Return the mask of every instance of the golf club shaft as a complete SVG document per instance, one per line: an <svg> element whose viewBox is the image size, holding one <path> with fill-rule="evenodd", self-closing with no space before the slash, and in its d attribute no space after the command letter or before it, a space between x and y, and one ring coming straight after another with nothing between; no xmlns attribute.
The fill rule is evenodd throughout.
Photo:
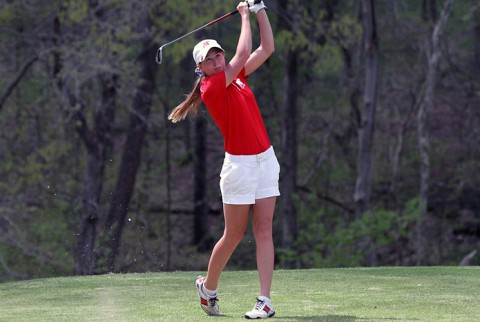
<svg viewBox="0 0 480 322"><path fill-rule="evenodd" d="M163 55L163 47L164 47L180 40L186 37L207 27L217 23L239 12L237 11L239 10L235 10L222 16L198 28L167 43L162 45L157 51L156 60L157 63L160 64L162 63ZM253 4L257 4L261 2L261 0L255 0Z"/></svg>
<svg viewBox="0 0 480 322"><path fill-rule="evenodd" d="M220 17L198 28L167 43L162 45L158 50L157 52L156 61L160 65L162 61L162 53L163 47L164 47L180 40L186 37L203 29L221 21L239 12L237 11L239 10L235 10Z"/></svg>

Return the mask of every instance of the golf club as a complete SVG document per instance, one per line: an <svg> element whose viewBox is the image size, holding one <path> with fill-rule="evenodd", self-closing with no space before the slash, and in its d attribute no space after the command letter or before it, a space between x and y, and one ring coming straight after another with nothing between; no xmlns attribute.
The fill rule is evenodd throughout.
<svg viewBox="0 0 480 322"><path fill-rule="evenodd" d="M156 60L157 63L160 64L162 63L163 55L163 47L164 47L180 40L194 33L212 25L221 21L239 12L237 11L239 10L235 10L220 17L198 28L167 43L162 45L157 51ZM261 2L261 0L255 0L253 4L257 4Z"/></svg>

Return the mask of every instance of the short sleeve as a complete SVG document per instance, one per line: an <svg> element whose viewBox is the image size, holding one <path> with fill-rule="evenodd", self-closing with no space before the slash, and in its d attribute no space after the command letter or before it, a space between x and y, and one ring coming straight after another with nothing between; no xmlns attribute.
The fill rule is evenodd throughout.
<svg viewBox="0 0 480 322"><path fill-rule="evenodd" d="M205 78L202 83L200 89L203 101L208 106L213 106L212 101L220 99L226 95L226 77L224 72L222 72Z"/></svg>

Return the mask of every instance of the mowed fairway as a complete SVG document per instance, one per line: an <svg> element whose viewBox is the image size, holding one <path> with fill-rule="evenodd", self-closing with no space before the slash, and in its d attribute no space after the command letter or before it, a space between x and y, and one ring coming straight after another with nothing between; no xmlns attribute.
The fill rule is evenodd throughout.
<svg viewBox="0 0 480 322"><path fill-rule="evenodd" d="M292 270L276 270L274 277L272 298L277 314L270 321L480 321L480 267L422 267L418 268L371 268ZM33 280L0 284L0 321L216 321L245 321L242 315L253 307L258 290L258 279L255 271L224 272L219 290L219 301L222 317L207 317L200 308L194 286L194 279L200 273L188 272L131 274L117 274L83 277L69 277Z"/></svg>

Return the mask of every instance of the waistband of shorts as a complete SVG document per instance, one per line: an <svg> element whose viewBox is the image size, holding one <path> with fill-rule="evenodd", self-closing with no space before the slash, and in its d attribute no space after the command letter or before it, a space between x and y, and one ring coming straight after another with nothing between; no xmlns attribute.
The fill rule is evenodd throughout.
<svg viewBox="0 0 480 322"><path fill-rule="evenodd" d="M262 162L275 155L274 150L272 146L270 146L270 148L263 152L255 155L235 155L229 154L227 151L225 154L225 160L232 162L240 163L245 162Z"/></svg>

